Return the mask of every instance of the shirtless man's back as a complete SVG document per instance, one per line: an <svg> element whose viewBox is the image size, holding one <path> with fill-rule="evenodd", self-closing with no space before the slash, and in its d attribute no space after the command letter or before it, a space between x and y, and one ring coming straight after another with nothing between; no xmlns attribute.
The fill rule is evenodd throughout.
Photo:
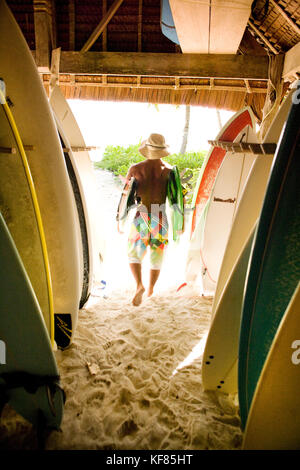
<svg viewBox="0 0 300 470"><path fill-rule="evenodd" d="M166 156L170 153L166 149L163 136L156 134L151 134L148 140L143 142L139 150L146 159L130 168L127 175L127 181L134 177L137 183L136 195L139 201L139 204L131 228L128 241L128 252L129 264L136 283L136 292L132 302L136 306L140 305L145 289L143 285L141 264L146 253L147 246L150 246L150 275L148 291L148 296L152 295L154 286L159 276L165 247L168 242L168 223L164 208L167 195L168 181L172 167L160 158Z"/></svg>
<svg viewBox="0 0 300 470"><path fill-rule="evenodd" d="M129 171L127 177L127 181L133 176L137 182L137 197L139 197L142 205L146 207L149 213L151 212L151 205L155 205L157 204L161 205L165 203L167 194L167 188L169 177L172 167L167 163L160 159L158 160L146 160L132 166Z"/></svg>

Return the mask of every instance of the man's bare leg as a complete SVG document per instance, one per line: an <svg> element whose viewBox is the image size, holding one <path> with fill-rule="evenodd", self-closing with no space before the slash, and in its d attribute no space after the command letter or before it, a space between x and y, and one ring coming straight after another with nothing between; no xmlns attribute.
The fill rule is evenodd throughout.
<svg viewBox="0 0 300 470"><path fill-rule="evenodd" d="M153 294L154 287L157 281L160 274L160 270L158 269L151 269L150 272L149 286L147 294L148 298L149 297Z"/></svg>
<svg viewBox="0 0 300 470"><path fill-rule="evenodd" d="M134 297L132 301L133 306L138 306L140 305L142 301L142 297L145 291L145 289L142 282L142 268L140 263L130 263L130 268L136 282L136 292Z"/></svg>

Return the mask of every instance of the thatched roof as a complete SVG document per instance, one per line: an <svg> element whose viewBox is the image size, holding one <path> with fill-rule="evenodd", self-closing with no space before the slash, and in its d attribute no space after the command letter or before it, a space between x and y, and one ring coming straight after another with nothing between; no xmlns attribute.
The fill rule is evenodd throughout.
<svg viewBox="0 0 300 470"><path fill-rule="evenodd" d="M111 7L116 4L116 0L8 0L7 2L15 16L33 53L38 55L39 45L47 28L38 27L38 21L48 26L48 38L50 43L49 56L53 48L61 48L59 83L66 97L99 100L132 101L199 105L234 110L238 110L245 104L250 104L260 120L267 89L268 77L267 72L260 71L255 74L246 70L244 75L236 73L235 77L224 76L219 72L207 72L208 77L200 72L189 76L189 71L167 73L167 66L161 73L159 57L166 57L170 64L183 55L179 46L169 40L162 34L160 22L161 6L160 0L128 0L120 1L114 14L107 23L99 37L85 54L82 49L102 18L105 18ZM255 0L252 5L252 12L237 52L237 56L246 56L249 63L258 56L263 63L269 55L284 54L300 42L300 0ZM133 60L151 57L158 67L149 73L148 62L143 61L139 62L140 69L131 74L121 66L129 59ZM95 67L95 63L101 64L103 58L114 58L118 52L119 69ZM41 57L36 55L37 63L40 67L41 75L47 90L51 76L46 64L38 63ZM70 67L70 61L74 56L74 67ZM80 61L81 56L85 58L84 67Z"/></svg>

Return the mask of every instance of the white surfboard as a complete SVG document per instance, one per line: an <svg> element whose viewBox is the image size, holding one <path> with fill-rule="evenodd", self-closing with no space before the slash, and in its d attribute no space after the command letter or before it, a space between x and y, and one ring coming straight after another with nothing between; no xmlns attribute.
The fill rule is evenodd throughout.
<svg viewBox="0 0 300 470"><path fill-rule="evenodd" d="M205 216L203 235L201 241L201 271L203 290L205 294L213 294L215 290L220 268L224 253L226 244L230 231L236 210L242 195L245 183L255 159L255 155L251 153L239 153L227 152L223 162L219 170L210 198ZM248 126L236 137L235 142L243 141L244 142L256 143L257 139L255 129L255 122L253 113L251 111L252 121L252 127Z"/></svg>
<svg viewBox="0 0 300 470"><path fill-rule="evenodd" d="M252 0L241 0L237 1L221 0L170 0L170 5L178 39L183 53L204 53L235 54L238 48L245 30L251 11Z"/></svg>
<svg viewBox="0 0 300 470"><path fill-rule="evenodd" d="M212 321L208 335L203 356L202 367L202 382L205 390L219 390L226 393L233 394L237 393L238 384L237 380L238 366L237 359L238 361L239 336L243 296L247 269L255 231L255 227L247 240L233 269L226 284L226 288L219 304L218 309Z"/></svg>
<svg viewBox="0 0 300 470"><path fill-rule="evenodd" d="M212 309L213 316L217 309L226 283L235 263L259 216L261 209L272 162L273 160L273 155L259 155L256 158L248 178L245 189L242 196L234 218L224 253L215 291ZM264 139L264 143L277 143L282 129L287 117L291 103L292 92L286 98L275 117Z"/></svg>
<svg viewBox="0 0 300 470"><path fill-rule="evenodd" d="M207 268L203 256L202 246L205 234L206 220L207 215L210 211L211 194L214 193L214 186L220 174L224 174L221 170L226 158L231 153L219 147L212 146L203 165L198 180L193 201L195 208L191 222L191 238L187 255L186 270L186 281L195 284L199 284L203 293L202 279L202 274L206 282L205 290L207 294L214 291L216 280ZM255 119L253 113L249 107L247 107L238 112L227 122L219 133L216 139L229 142L238 142L249 135L249 141L256 141L256 137L254 133L255 125ZM231 162L236 170L235 178L236 184L232 186L238 194L239 198L251 165L253 159L250 155L238 154L233 156L237 160L228 160L230 172ZM232 180L229 172L227 179L225 178L224 188L231 190ZM216 218L217 230L222 232L222 227ZM234 200L234 207L236 202L236 195L228 198ZM216 202L216 208L220 206L220 202ZM222 188L221 178L218 187ZM250 128L254 129L250 136ZM224 203L225 207L232 203ZM241 165L247 161L247 165ZM210 226L214 229L214 223ZM228 167L226 163L224 170ZM224 250L224 243L221 249Z"/></svg>
<svg viewBox="0 0 300 470"><path fill-rule="evenodd" d="M78 233L74 225L77 216L75 203L56 127L43 86L31 53L20 29L5 2L0 1L0 51L1 77L5 81L7 94L12 104L13 113L23 144L32 146L32 150L27 155L30 168L35 186L40 208L48 251L53 291L55 326L55 339L59 347L64 347L70 344L76 326L80 294L80 266Z"/></svg>
<svg viewBox="0 0 300 470"><path fill-rule="evenodd" d="M300 422L299 418L300 400L300 375L299 371L300 365L300 321L299 317L300 307L300 284L299 284L284 314L267 357L255 391L247 421L244 437L243 450L300 450Z"/></svg>
<svg viewBox="0 0 300 470"><path fill-rule="evenodd" d="M62 147L70 180L76 204L78 217L75 225L78 230L78 236L81 240L80 249L80 260L81 286L81 293L79 307L82 308L88 300L91 291L93 272L93 263L91 245L91 231L84 194L80 177L77 167L75 163L75 159L70 145L59 120L54 113L54 116Z"/></svg>
<svg viewBox="0 0 300 470"><path fill-rule="evenodd" d="M58 85L56 85L53 90L50 97L50 104L57 118L60 122L65 135L71 147L78 150L72 153L74 167L81 185L81 192L89 228L89 236L91 252L91 261L93 265L93 276L95 281L101 281L103 278L103 264L105 257L105 228L104 217L100 195L97 189L96 180L92 162L88 151L78 149L87 147L77 122L67 101L63 95Z"/></svg>

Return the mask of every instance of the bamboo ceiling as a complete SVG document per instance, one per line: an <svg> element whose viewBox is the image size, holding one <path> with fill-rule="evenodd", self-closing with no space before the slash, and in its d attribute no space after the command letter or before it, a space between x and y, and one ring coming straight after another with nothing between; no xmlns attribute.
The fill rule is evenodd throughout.
<svg viewBox="0 0 300 470"><path fill-rule="evenodd" d="M75 98L96 100L135 101L158 103L189 104L237 110L246 104L251 105L260 121L268 83L267 79L248 79L221 77L148 75L146 70L141 74L111 74L107 70L104 74L84 72L66 73L62 69L58 80L66 98ZM86 43L99 23L116 3L116 0L22 0L8 0L7 2L21 28L31 50L35 53L37 46L37 31L35 25L35 11L43 11L49 22L52 49L60 47L62 52L66 51L78 52L83 51ZM117 8L105 26L101 35L90 47L89 52L121 53L120 59L122 63L122 54L139 53L149 55L153 53L168 54L172 58L182 54L180 47L169 40L162 34L160 23L160 0L125 0L118 3ZM300 41L300 0L255 0L252 5L253 9L237 54L251 57L284 54ZM49 88L50 72L41 74L46 90Z"/></svg>

